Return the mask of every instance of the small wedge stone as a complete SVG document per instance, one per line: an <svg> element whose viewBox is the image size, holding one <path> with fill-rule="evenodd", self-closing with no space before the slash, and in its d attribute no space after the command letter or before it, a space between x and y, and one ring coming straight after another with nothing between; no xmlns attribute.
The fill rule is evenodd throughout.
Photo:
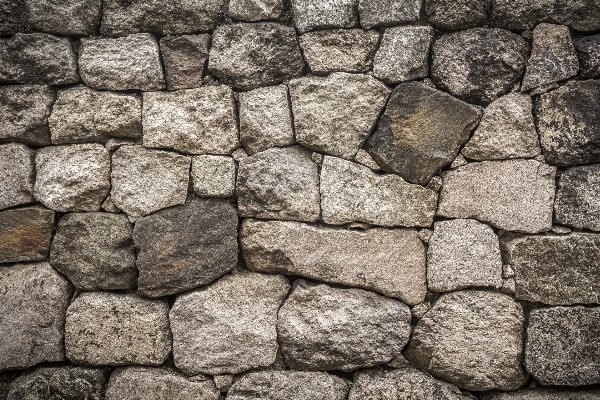
<svg viewBox="0 0 600 400"><path fill-rule="evenodd" d="M198 35L167 36L160 39L160 49L165 69L165 77L168 90L175 90L193 88L198 87L202 85L202 77L208 58L211 37L208 33Z"/></svg>

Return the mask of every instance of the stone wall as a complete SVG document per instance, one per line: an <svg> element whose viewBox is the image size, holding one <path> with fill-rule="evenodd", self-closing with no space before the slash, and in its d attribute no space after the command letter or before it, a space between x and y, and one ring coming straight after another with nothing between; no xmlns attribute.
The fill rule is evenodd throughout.
<svg viewBox="0 0 600 400"><path fill-rule="evenodd" d="M600 399L600 25L600 3L594 0L321 0L85 0L0 0L0 399L57 400L177 399L280 400L438 399L537 400Z"/></svg>

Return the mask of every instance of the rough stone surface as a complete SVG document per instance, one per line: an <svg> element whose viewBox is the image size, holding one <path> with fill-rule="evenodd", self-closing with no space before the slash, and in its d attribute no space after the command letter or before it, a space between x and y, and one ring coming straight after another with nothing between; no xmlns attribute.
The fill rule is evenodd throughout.
<svg viewBox="0 0 600 400"><path fill-rule="evenodd" d="M313 74L324 74L341 71L346 72L367 72L373 67L373 58L378 47L380 35L376 30L349 29L333 29L310 32L300 36L299 41L305 59L310 69Z"/></svg>
<svg viewBox="0 0 600 400"><path fill-rule="evenodd" d="M446 0L425 0L425 9L426 19L436 28L440 30L462 30L486 25L491 6L490 0L468 0L464 1Z"/></svg>
<svg viewBox="0 0 600 400"><path fill-rule="evenodd" d="M54 212L46 209L35 207L13 209L0 212L0 263L27 261L39 261L47 258L49 250L54 221Z"/></svg>
<svg viewBox="0 0 600 400"><path fill-rule="evenodd" d="M515 390L527 382L527 374L522 368L523 348L522 340L524 315L521 306L509 296L493 292L467 290L443 295L432 308L417 324L405 355L412 365L437 377L465 389L479 391L496 389L503 390Z"/></svg>
<svg viewBox="0 0 600 400"><path fill-rule="evenodd" d="M97 292L82 292L71 304L67 311L65 330L65 338L66 354L70 361L77 364L96 365L110 365L114 366L131 364L160 365L166 360L171 350L171 337L168 317L169 307L167 301L143 299L132 294L121 294Z"/></svg>
<svg viewBox="0 0 600 400"><path fill-rule="evenodd" d="M168 90L174 90L192 88L201 86L203 73L208 57L211 38L209 34L172 36L163 37L160 41L160 49L165 69L165 77Z"/></svg>
<svg viewBox="0 0 600 400"><path fill-rule="evenodd" d="M303 221L316 221L320 216L319 195L319 178L316 164L311 160L311 152L298 146L284 148L272 148L239 161L239 166L236 189L238 200L238 212L241 217L253 217L275 219L287 219Z"/></svg>
<svg viewBox="0 0 600 400"><path fill-rule="evenodd" d="M135 367L119 368L112 373L106 391L106 400L136 400L140 399L151 400L173 399L178 400L219 400L219 392L211 380L202 380L195 378L189 378L173 369L161 368Z"/></svg>
<svg viewBox="0 0 600 400"><path fill-rule="evenodd" d="M379 165L374 161L370 154L369 154L363 149L359 149L357 153L354 158L354 161L373 170L374 171L379 171L380 169Z"/></svg>
<svg viewBox="0 0 600 400"><path fill-rule="evenodd" d="M8 35L12 35L18 32L25 32L29 30L27 15L26 5L24 1L8 0L1 0L0 5L0 35L4 36Z"/></svg>
<svg viewBox="0 0 600 400"><path fill-rule="evenodd" d="M277 327L281 349L286 365L292 369L307 370L337 370L348 371L387 363L400 353L410 336L410 310L405 304L361 289L338 289L322 284L312 284L302 280L294 282L294 288L279 311Z"/></svg>
<svg viewBox="0 0 600 400"><path fill-rule="evenodd" d="M241 89L248 90L263 86L275 85L287 80L302 75L304 64L294 29L283 25L271 23L240 24L224 25L216 29L213 34L208 66L209 71L225 84Z"/></svg>
<svg viewBox="0 0 600 400"><path fill-rule="evenodd" d="M286 8L287 5L285 0L230 0L229 4L228 15L233 18L244 21L276 20L280 17Z"/></svg>
<svg viewBox="0 0 600 400"><path fill-rule="evenodd" d="M119 38L82 38L79 50L79 71L84 82L92 88L114 90L159 90L165 88L162 64L160 58L158 42L151 34L141 33Z"/></svg>
<svg viewBox="0 0 600 400"><path fill-rule="evenodd" d="M373 68L373 75L377 78L387 83L391 84L428 77L429 73L429 51L434 32L433 28L426 26L407 26L401 27L389 28L385 30L381 44L375 56Z"/></svg>
<svg viewBox="0 0 600 400"><path fill-rule="evenodd" d="M554 207L555 211L555 221L560 224L579 228L590 229L596 231L600 231L600 204L598 200L600 197L600 164L593 165L572 167L558 173L556 198Z"/></svg>
<svg viewBox="0 0 600 400"><path fill-rule="evenodd" d="M362 222L376 225L389 226L427 227L432 225L437 205L437 195L434 191L406 182L399 176L392 174L381 175L364 166L335 157L325 156L320 176L321 180L320 184L322 217L326 224L340 225L352 222Z"/></svg>
<svg viewBox="0 0 600 400"><path fill-rule="evenodd" d="M389 89L373 77L339 72L331 74L326 78L314 77L305 77L291 81L289 85L296 133L296 141L308 148L348 159L352 159L358 150L362 146L373 129L386 103L389 93Z"/></svg>
<svg viewBox="0 0 600 400"><path fill-rule="evenodd" d="M580 66L580 76L583 78L600 78L600 34L581 38L574 43L576 48Z"/></svg>
<svg viewBox="0 0 600 400"><path fill-rule="evenodd" d="M374 27L385 26L407 23L417 21L419 18L422 2L421 0L360 0L358 7L361 25L366 29L370 29Z"/></svg>
<svg viewBox="0 0 600 400"><path fill-rule="evenodd" d="M27 8L28 23L31 29L41 31L63 35L72 35L76 36L91 35L97 34L100 23L102 6L102 0L76 0L64 1L42 0L25 0Z"/></svg>
<svg viewBox="0 0 600 400"><path fill-rule="evenodd" d="M63 342L64 334L65 313L71 294L71 285L46 262L39 263L18 264L11 267L4 267L0 269L0 329L3 333L0 337L0 370L29 367L42 362L64 361L65 357L65 350Z"/></svg>
<svg viewBox="0 0 600 400"><path fill-rule="evenodd" d="M570 82L558 89L542 95L535 109L536 116L542 149L548 163L561 166L566 165L588 164L600 162L600 81L589 80Z"/></svg>
<svg viewBox="0 0 600 400"><path fill-rule="evenodd" d="M239 93L239 109L240 139L247 152L251 155L273 147L290 145L295 142L287 86L282 85L270 87L260 88L247 92Z"/></svg>
<svg viewBox="0 0 600 400"><path fill-rule="evenodd" d="M437 212L439 216L450 218L474 218L492 225L500 229L529 233L534 233L551 230L552 224L552 211L554 199L556 169L534 160L508 160L506 161L487 161L479 163L471 163L457 169L442 173L443 184Z"/></svg>
<svg viewBox="0 0 600 400"><path fill-rule="evenodd" d="M498 237L490 227L474 220L466 219L435 222L433 236L430 238L427 257L427 280L429 290L437 292L447 292L472 287L489 287L500 288L502 284L502 262Z"/></svg>
<svg viewBox="0 0 600 400"><path fill-rule="evenodd" d="M51 247L50 260L51 265L69 279L76 288L87 290L109 290L134 288L136 284L137 271L135 267L135 256L131 234L133 228L124 214L99 213L68 213L59 220L56 233Z"/></svg>
<svg viewBox="0 0 600 400"><path fill-rule="evenodd" d="M270 400L345 400L348 392L348 385L344 380L336 376L321 372L285 371L264 371L251 373L240 378L229 390L227 398L231 400L253 400L257 399Z"/></svg>
<svg viewBox="0 0 600 400"><path fill-rule="evenodd" d="M178 296L170 312L170 322L173 335L173 353L175 364L180 370L189 375L194 375L199 373L216 374L238 373L271 365L275 360L278 345L276 327L277 312L289 289L289 282L282 276L251 273L240 273L224 277L210 286Z"/></svg>
<svg viewBox="0 0 600 400"><path fill-rule="evenodd" d="M82 85L71 88L59 90L50 116L48 120L53 144L81 143L92 142L106 143L109 137L122 137L135 139L142 137L142 123L141 119L142 101L141 97L137 95L94 90Z"/></svg>
<svg viewBox="0 0 600 400"><path fill-rule="evenodd" d="M77 72L77 58L69 38L63 37L58 37L42 33L36 33L26 34L18 33L7 39L0 39L0 82L30 83L58 85L75 83L79 81L79 76Z"/></svg>
<svg viewBox="0 0 600 400"><path fill-rule="evenodd" d="M301 33L317 29L330 28L351 28L358 24L358 14L357 12L358 0L291 0L295 27Z"/></svg>
<svg viewBox="0 0 600 400"><path fill-rule="evenodd" d="M554 385L577 386L596 384L600 383L600 308L587 308L579 307L558 307L533 310L530 315L525 348L525 365L528 371L536 380L545 385Z"/></svg>
<svg viewBox="0 0 600 400"><path fill-rule="evenodd" d="M563 389L547 388L542 387L535 389L525 389L515 392L496 392L483 396L481 400L595 400L600 399L600 390L592 390Z"/></svg>
<svg viewBox="0 0 600 400"><path fill-rule="evenodd" d="M143 118L144 134L143 143L145 147L164 148L171 148L177 151L192 154L229 154L239 146L236 109L232 89L226 86L209 86L200 88L181 90L173 92L151 92L143 94Z"/></svg>
<svg viewBox="0 0 600 400"><path fill-rule="evenodd" d="M8 86L0 86L0 142L11 141L17 141L28 145L43 146L50 144L50 134L48 121L55 98L55 93L51 86L45 85L12 85Z"/></svg>
<svg viewBox="0 0 600 400"><path fill-rule="evenodd" d="M486 160L498 160L518 158L531 158L539 156L541 152L539 141L532 113L532 101L529 95L515 93L506 95L496 100L487 107L478 126L469 140L462 150L462 154L468 158L481 161Z"/></svg>
<svg viewBox="0 0 600 400"><path fill-rule="evenodd" d="M442 92L419 83L411 82L400 85L394 90L376 130L366 143L365 149L384 171L398 174L408 181L424 185L446 165L451 163L457 156L461 146L466 142L480 118L480 111L476 108Z"/></svg>
<svg viewBox="0 0 600 400"><path fill-rule="evenodd" d="M191 176L193 181L194 192L202 197L220 197L227 198L233 196L235 190L236 172L236 166L233 158L225 156L201 155L192 158Z"/></svg>
<svg viewBox="0 0 600 400"><path fill-rule="evenodd" d="M0 146L0 210L19 205L30 203L35 201L33 196L34 174L34 159L35 153L25 145L18 143L9 143Z"/></svg>
<svg viewBox="0 0 600 400"><path fill-rule="evenodd" d="M437 86L462 100L481 105L487 105L509 91L522 77L529 52L529 45L523 38L516 34L505 30L497 29L475 28L459 32L446 34L436 41L433 46L432 79Z"/></svg>
<svg viewBox="0 0 600 400"><path fill-rule="evenodd" d="M509 234L501 238L501 243L504 255L504 262L510 265L515 272L516 294L517 299L554 305L567 305L581 303L600 303L600 235L585 233L573 233L566 235L549 235L529 236Z"/></svg>
<svg viewBox="0 0 600 400"><path fill-rule="evenodd" d="M240 238L244 260L249 269L260 272L302 276L323 281L374 290L388 296L398 298L408 304L414 305L423 301L426 293L426 282L425 249L415 230L404 229L390 230L378 228L359 231L319 226L287 221L271 221L245 220L240 231Z"/></svg>
<svg viewBox="0 0 600 400"><path fill-rule="evenodd" d="M134 219L147 215L164 208L184 203L186 198L189 180L190 158L163 151L146 149L140 146L123 146L112 155L112 184L111 199L117 207L127 213L130 218Z"/></svg>

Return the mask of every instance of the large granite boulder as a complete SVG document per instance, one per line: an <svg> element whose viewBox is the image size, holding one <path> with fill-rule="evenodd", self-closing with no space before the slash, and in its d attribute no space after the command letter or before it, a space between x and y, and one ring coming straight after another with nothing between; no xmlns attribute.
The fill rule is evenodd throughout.
<svg viewBox="0 0 600 400"><path fill-rule="evenodd" d="M54 211L48 210L41 207L28 207L24 208L12 209L0 212L0 263L18 262L25 261L38 261L45 260L48 255L53 228L55 215Z"/></svg>
<svg viewBox="0 0 600 400"><path fill-rule="evenodd" d="M34 178L34 162L35 152L23 144L17 143L9 143L0 146L0 189L0 210L20 205L34 202L33 192Z"/></svg>

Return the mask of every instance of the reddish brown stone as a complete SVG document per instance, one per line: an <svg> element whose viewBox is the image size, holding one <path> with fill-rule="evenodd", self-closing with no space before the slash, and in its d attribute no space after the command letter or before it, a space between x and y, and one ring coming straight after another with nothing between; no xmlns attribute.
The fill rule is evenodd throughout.
<svg viewBox="0 0 600 400"><path fill-rule="evenodd" d="M47 259L54 220L54 212L44 208L28 208L14 209L0 212L0 263L27 261L37 261Z"/></svg>

